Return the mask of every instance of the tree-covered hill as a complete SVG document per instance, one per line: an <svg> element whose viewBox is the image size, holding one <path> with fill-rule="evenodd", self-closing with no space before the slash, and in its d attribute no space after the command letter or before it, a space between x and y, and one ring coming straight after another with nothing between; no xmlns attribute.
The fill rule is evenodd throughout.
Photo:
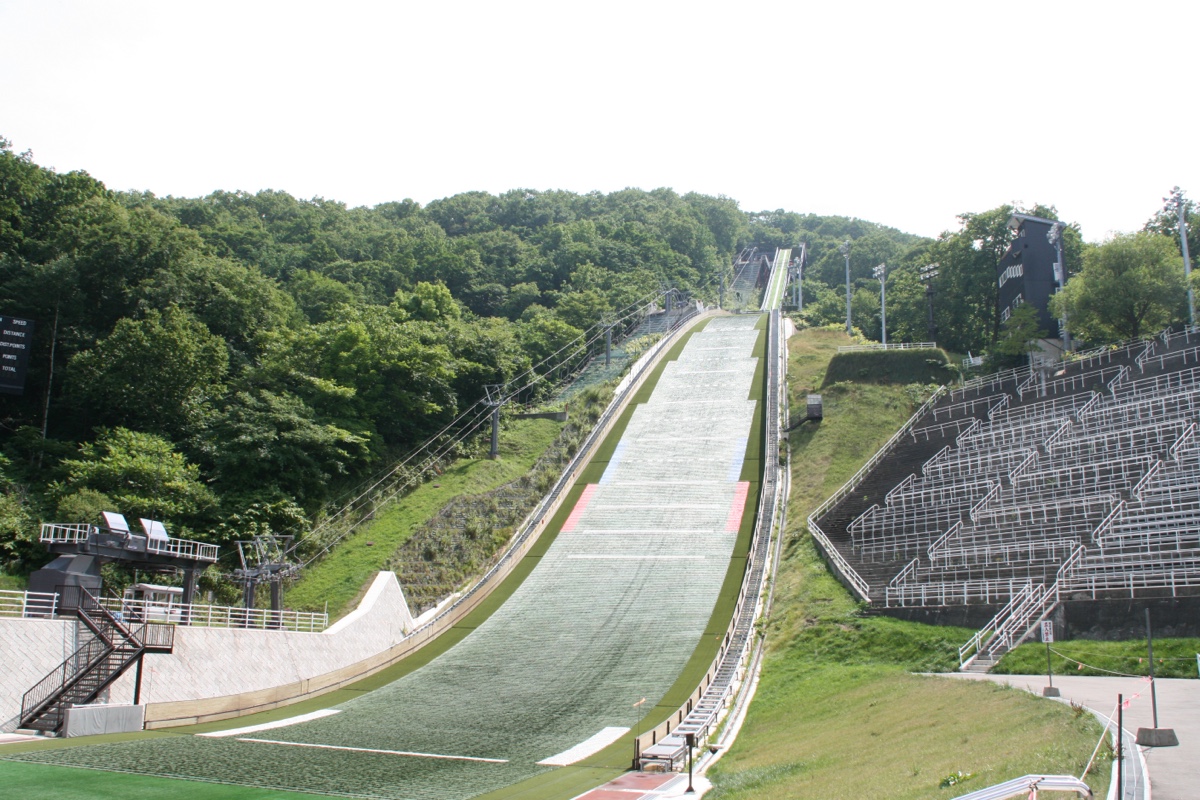
<svg viewBox="0 0 1200 800"><path fill-rule="evenodd" d="M994 264L1007 245L1009 206L962 216L962 229L929 240L864 220L779 211L747 213L731 198L632 188L608 194L517 189L498 195L472 191L421 205L408 199L359 209L326 199L300 200L280 191L219 192L197 199L114 192L84 172L56 173L0 139L0 313L36 321L24 395L0 394L0 569L20 574L47 559L36 538L39 521L89 521L104 507L164 520L173 533L227 544L259 530L299 535L352 489L443 428L480 400L488 383L524 386L521 402L538 402L589 355L585 333L672 287L711 303L733 278L732 259L743 246L808 248L802 323L821 325L845 320L845 262L839 246L849 239L854 325L873 338L879 334L878 282L870 275L875 264L888 264L889 339L926 339L926 297L916 271L930 262L941 262L936 308L939 343L951 351L982 350L996 339ZM1068 272L1080 272L1082 244L1073 228L1066 235ZM1172 221L1158 217L1153 236L1169 236Z"/></svg>

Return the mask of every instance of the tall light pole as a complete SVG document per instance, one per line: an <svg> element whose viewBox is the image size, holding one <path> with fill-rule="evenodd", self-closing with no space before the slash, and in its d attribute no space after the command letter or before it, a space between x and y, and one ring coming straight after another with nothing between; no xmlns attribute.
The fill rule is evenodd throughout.
<svg viewBox="0 0 1200 800"><path fill-rule="evenodd" d="M881 263L874 268L873 275L880 281L881 287L881 316L882 338L882 344L886 346L887 342L886 317L886 265Z"/></svg>
<svg viewBox="0 0 1200 800"><path fill-rule="evenodd" d="M848 337L853 335L851 320L851 296L850 273L850 254L851 242L847 238L839 248L839 252L845 257L846 289L846 330Z"/></svg>
<svg viewBox="0 0 1200 800"><path fill-rule="evenodd" d="M1164 198L1164 211L1177 213L1182 256L1184 261L1185 277L1187 288L1189 315L1189 325L1195 327L1195 312L1194 295L1190 280L1191 266L1187 238L1186 215L1186 204L1184 200L1182 190L1176 185L1169 197Z"/></svg>
<svg viewBox="0 0 1200 800"><path fill-rule="evenodd" d="M929 342L936 342L937 333L934 321L933 306L934 289L933 280L939 275L940 263L932 263L919 269L919 278L925 285L925 291L928 307L928 318L927 333Z"/></svg>
<svg viewBox="0 0 1200 800"><path fill-rule="evenodd" d="M1062 250L1062 234L1065 224L1056 221L1051 227L1047 234L1048 241L1056 247L1056 262L1054 266L1054 274L1060 291L1064 290L1066 281L1065 266ZM1060 322L1061 332L1063 340L1064 352L1070 352L1072 348L1068 326L1068 319L1067 312L1064 306L1063 316Z"/></svg>

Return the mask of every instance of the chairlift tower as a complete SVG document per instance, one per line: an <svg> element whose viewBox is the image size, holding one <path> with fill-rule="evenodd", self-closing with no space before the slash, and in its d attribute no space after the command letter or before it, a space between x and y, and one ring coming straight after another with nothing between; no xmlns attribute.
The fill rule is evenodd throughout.
<svg viewBox="0 0 1200 800"><path fill-rule="evenodd" d="M500 407L509 399L506 395L504 384L484 385L486 396L484 403L492 408L491 421L491 444L489 457L494 460L498 459Z"/></svg>
<svg viewBox="0 0 1200 800"><path fill-rule="evenodd" d="M605 356L604 365L606 369L610 366L611 360L612 338L612 330L618 324L611 314L604 314L601 320L601 324L605 332ZM667 306L667 312L669 317L670 305L669 295L668 293Z"/></svg>
<svg viewBox="0 0 1200 800"><path fill-rule="evenodd" d="M269 533L254 536L250 541L236 541L241 568L234 571L234 580L242 585L244 605L248 609L254 608L256 589L259 584L268 583L270 587L272 611L282 611L282 581L298 574L301 565L288 559L292 536L278 536Z"/></svg>

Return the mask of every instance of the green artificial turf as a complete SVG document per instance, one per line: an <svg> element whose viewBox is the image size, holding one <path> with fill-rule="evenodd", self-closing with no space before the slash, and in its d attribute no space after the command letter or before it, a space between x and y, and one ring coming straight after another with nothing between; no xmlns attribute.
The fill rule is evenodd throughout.
<svg viewBox="0 0 1200 800"><path fill-rule="evenodd" d="M304 772L295 773L297 751L264 745L255 776L245 774L245 760L233 742L145 733L127 744L104 744L81 749L69 758L75 763L99 768L115 761L131 761L140 772L170 771L188 775L227 775L238 782L269 783L274 775L291 771L287 783L292 788L329 790L330 785L354 796L391 795L397 785L419 786L432 765L428 761L308 750L303 751ZM258 717L238 719L236 726L302 713L338 702L375 704L379 700L365 693L405 677L444 653L485 621L518 587L545 553L588 480L587 475L573 487L546 533L499 588L447 634L393 667L346 690ZM755 503L748 503L737 542L740 552L733 557L721 591L722 596L707 623L701 642L668 695L673 705L662 702L642 727L655 723L655 715L667 716L686 698L710 664L729 621L745 564L744 554L752 528ZM573 768L542 768L544 772L497 794L515 797L570 797L617 774L628 765L632 737L628 737ZM450 769L439 763L437 777L460 785L455 796L472 786L494 785L499 771L522 777L520 766ZM609 436L610 441L620 438L631 415L627 412ZM427 789L414 788L414 797L433 797ZM229 722L179 731L231 727ZM637 392L640 398L649 397L651 385ZM757 481L759 464L747 467ZM669 355L674 358L684 345L679 342ZM330 726L336 728L338 717L332 717ZM220 766L229 757L227 772ZM660 364L652 381L662 372Z"/></svg>

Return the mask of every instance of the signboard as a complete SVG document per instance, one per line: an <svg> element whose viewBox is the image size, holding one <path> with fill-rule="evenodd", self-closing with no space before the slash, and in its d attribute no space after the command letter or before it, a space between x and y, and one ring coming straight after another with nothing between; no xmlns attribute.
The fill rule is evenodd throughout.
<svg viewBox="0 0 1200 800"><path fill-rule="evenodd" d="M0 314L0 393L15 394L23 394L29 355L32 345L34 325L33 321Z"/></svg>
<svg viewBox="0 0 1200 800"><path fill-rule="evenodd" d="M1054 625L1052 621L1043 621L1041 624L1041 631L1042 641L1048 644L1054 642Z"/></svg>

